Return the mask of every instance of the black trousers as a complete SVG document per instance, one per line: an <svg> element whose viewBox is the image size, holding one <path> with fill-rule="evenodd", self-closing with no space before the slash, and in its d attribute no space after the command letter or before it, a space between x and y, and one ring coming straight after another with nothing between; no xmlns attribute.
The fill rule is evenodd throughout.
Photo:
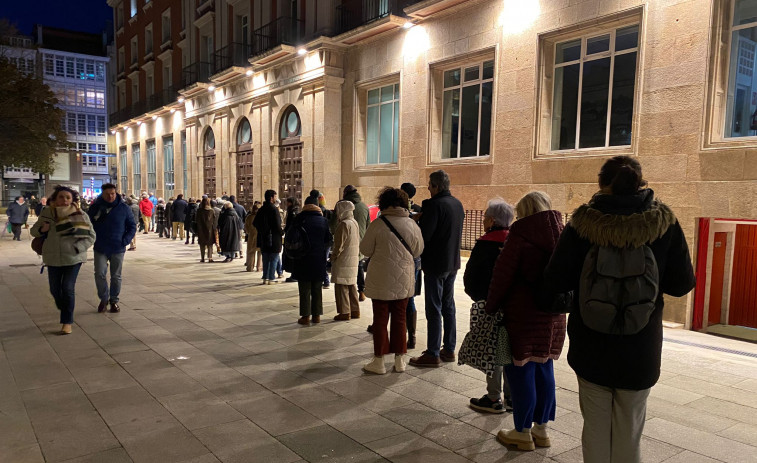
<svg viewBox="0 0 757 463"><path fill-rule="evenodd" d="M319 316L323 314L322 294L323 282L319 280L309 281L298 280L298 284L300 305L300 317Z"/></svg>
<svg viewBox="0 0 757 463"><path fill-rule="evenodd" d="M358 266L357 281L357 287L359 292L364 292L365 288L365 276L363 268L363 264L361 261Z"/></svg>
<svg viewBox="0 0 757 463"><path fill-rule="evenodd" d="M22 225L24 224L17 224L11 223L11 227L13 235L13 239L16 240L20 240L20 238L22 230Z"/></svg>

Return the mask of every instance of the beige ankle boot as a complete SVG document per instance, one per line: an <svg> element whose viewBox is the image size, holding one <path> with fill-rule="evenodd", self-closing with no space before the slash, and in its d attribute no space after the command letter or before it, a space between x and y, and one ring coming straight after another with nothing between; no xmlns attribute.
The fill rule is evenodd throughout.
<svg viewBox="0 0 757 463"><path fill-rule="evenodd" d="M378 374L386 374L386 370L383 357L374 357L372 361L367 364L363 367L363 370L369 373Z"/></svg>
<svg viewBox="0 0 757 463"><path fill-rule="evenodd" d="M518 450L527 451L532 451L536 449L532 437L530 428L526 428L521 432L514 429L510 430L500 430L497 435L497 440L504 445L516 446Z"/></svg>
<svg viewBox="0 0 757 463"><path fill-rule="evenodd" d="M547 428L547 424L540 424L534 423L531 433L533 440L536 446L541 447L550 447L551 445L550 439L548 435Z"/></svg>
<svg viewBox="0 0 757 463"><path fill-rule="evenodd" d="M394 368L396 372L405 372L406 368L406 363L405 356L402 354L397 354L396 353L395 358Z"/></svg>

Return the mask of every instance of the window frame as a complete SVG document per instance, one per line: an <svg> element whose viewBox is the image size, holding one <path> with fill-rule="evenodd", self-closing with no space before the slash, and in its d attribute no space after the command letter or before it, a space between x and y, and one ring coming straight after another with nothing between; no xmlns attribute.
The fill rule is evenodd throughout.
<svg viewBox="0 0 757 463"><path fill-rule="evenodd" d="M399 169L402 149L402 122L403 118L402 109L402 72L397 72L377 78L356 82L354 86L353 96L354 100L354 123L352 128L353 142L353 171L395 171ZM396 161L387 163L368 164L367 159L367 129L368 91L379 89L379 102L376 106L380 107L380 89L391 85L399 85L399 97L393 100L400 105L397 136L399 140Z"/></svg>
<svg viewBox="0 0 757 463"><path fill-rule="evenodd" d="M146 140L146 145L147 183L147 188L149 192L154 192L157 188L157 144L155 139Z"/></svg>
<svg viewBox="0 0 757 463"><path fill-rule="evenodd" d="M133 190L135 196L139 197L141 193L141 150L140 143L138 142L132 144L131 148L132 164L132 168Z"/></svg>
<svg viewBox="0 0 757 463"><path fill-rule="evenodd" d="M121 192L125 194L128 190L128 159L127 146L125 145L119 147L120 165L121 173L120 171Z"/></svg>
<svg viewBox="0 0 757 463"><path fill-rule="evenodd" d="M175 188L175 162L174 139L173 134L162 136L163 168L163 181L164 197L167 198L173 196Z"/></svg>
<svg viewBox="0 0 757 463"><path fill-rule="evenodd" d="M564 29L539 35L539 54L536 114L536 135L533 159L547 159L600 156L635 155L638 149L640 108L642 79L645 48L645 25L642 6L596 20L584 22ZM612 35L609 51L593 54L589 61L611 56L610 88L612 83L615 56L636 52L636 72L634 80L633 111L631 121L631 143L627 145L579 148L580 138L580 113L581 85L579 85L579 103L577 107L576 134L575 149L552 150L552 123L554 99L554 76L556 68L577 63L578 59L555 66L556 46L561 43L581 39L581 50L579 78L582 83L586 40L607 34ZM614 51L615 36L617 31L635 25L639 26L637 47L618 52ZM609 89L608 96L607 118L611 117L611 108L612 88ZM611 128L608 122L604 141L608 143L607 132Z"/></svg>

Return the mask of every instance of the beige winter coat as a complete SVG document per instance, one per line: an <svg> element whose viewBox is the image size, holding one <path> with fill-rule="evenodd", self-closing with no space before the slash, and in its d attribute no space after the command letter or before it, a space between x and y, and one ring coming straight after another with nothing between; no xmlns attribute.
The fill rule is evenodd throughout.
<svg viewBox="0 0 757 463"><path fill-rule="evenodd" d="M412 251L412 255L391 231L381 218L376 219L368 227L360 245L360 252L371 259L366 278L366 284L365 293L367 297L380 300L398 300L412 297L415 292L415 269L414 258L420 256L423 251L423 238L419 227L409 216L408 210L402 208L388 208L380 212L382 216L386 217L407 243Z"/></svg>
<svg viewBox="0 0 757 463"><path fill-rule="evenodd" d="M355 285L357 282L357 278L359 259L359 248L360 242L359 231L359 227L351 212L356 208L351 201L340 201L336 203L334 212L339 222L334 235L334 242L331 259L332 263L332 272L331 281L336 284L343 285Z"/></svg>

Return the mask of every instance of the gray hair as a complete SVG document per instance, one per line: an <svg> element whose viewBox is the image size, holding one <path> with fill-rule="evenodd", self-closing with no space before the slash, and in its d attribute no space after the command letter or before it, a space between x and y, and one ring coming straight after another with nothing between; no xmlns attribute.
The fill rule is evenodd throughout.
<svg viewBox="0 0 757 463"><path fill-rule="evenodd" d="M513 207L500 197L496 197L488 200L487 208L484 215L492 219L495 225L501 227L509 227L513 220L514 214Z"/></svg>
<svg viewBox="0 0 757 463"><path fill-rule="evenodd" d="M431 173L429 177L429 183L437 188L441 192L445 191L449 191L450 187L450 180L448 174L443 170L438 170Z"/></svg>

